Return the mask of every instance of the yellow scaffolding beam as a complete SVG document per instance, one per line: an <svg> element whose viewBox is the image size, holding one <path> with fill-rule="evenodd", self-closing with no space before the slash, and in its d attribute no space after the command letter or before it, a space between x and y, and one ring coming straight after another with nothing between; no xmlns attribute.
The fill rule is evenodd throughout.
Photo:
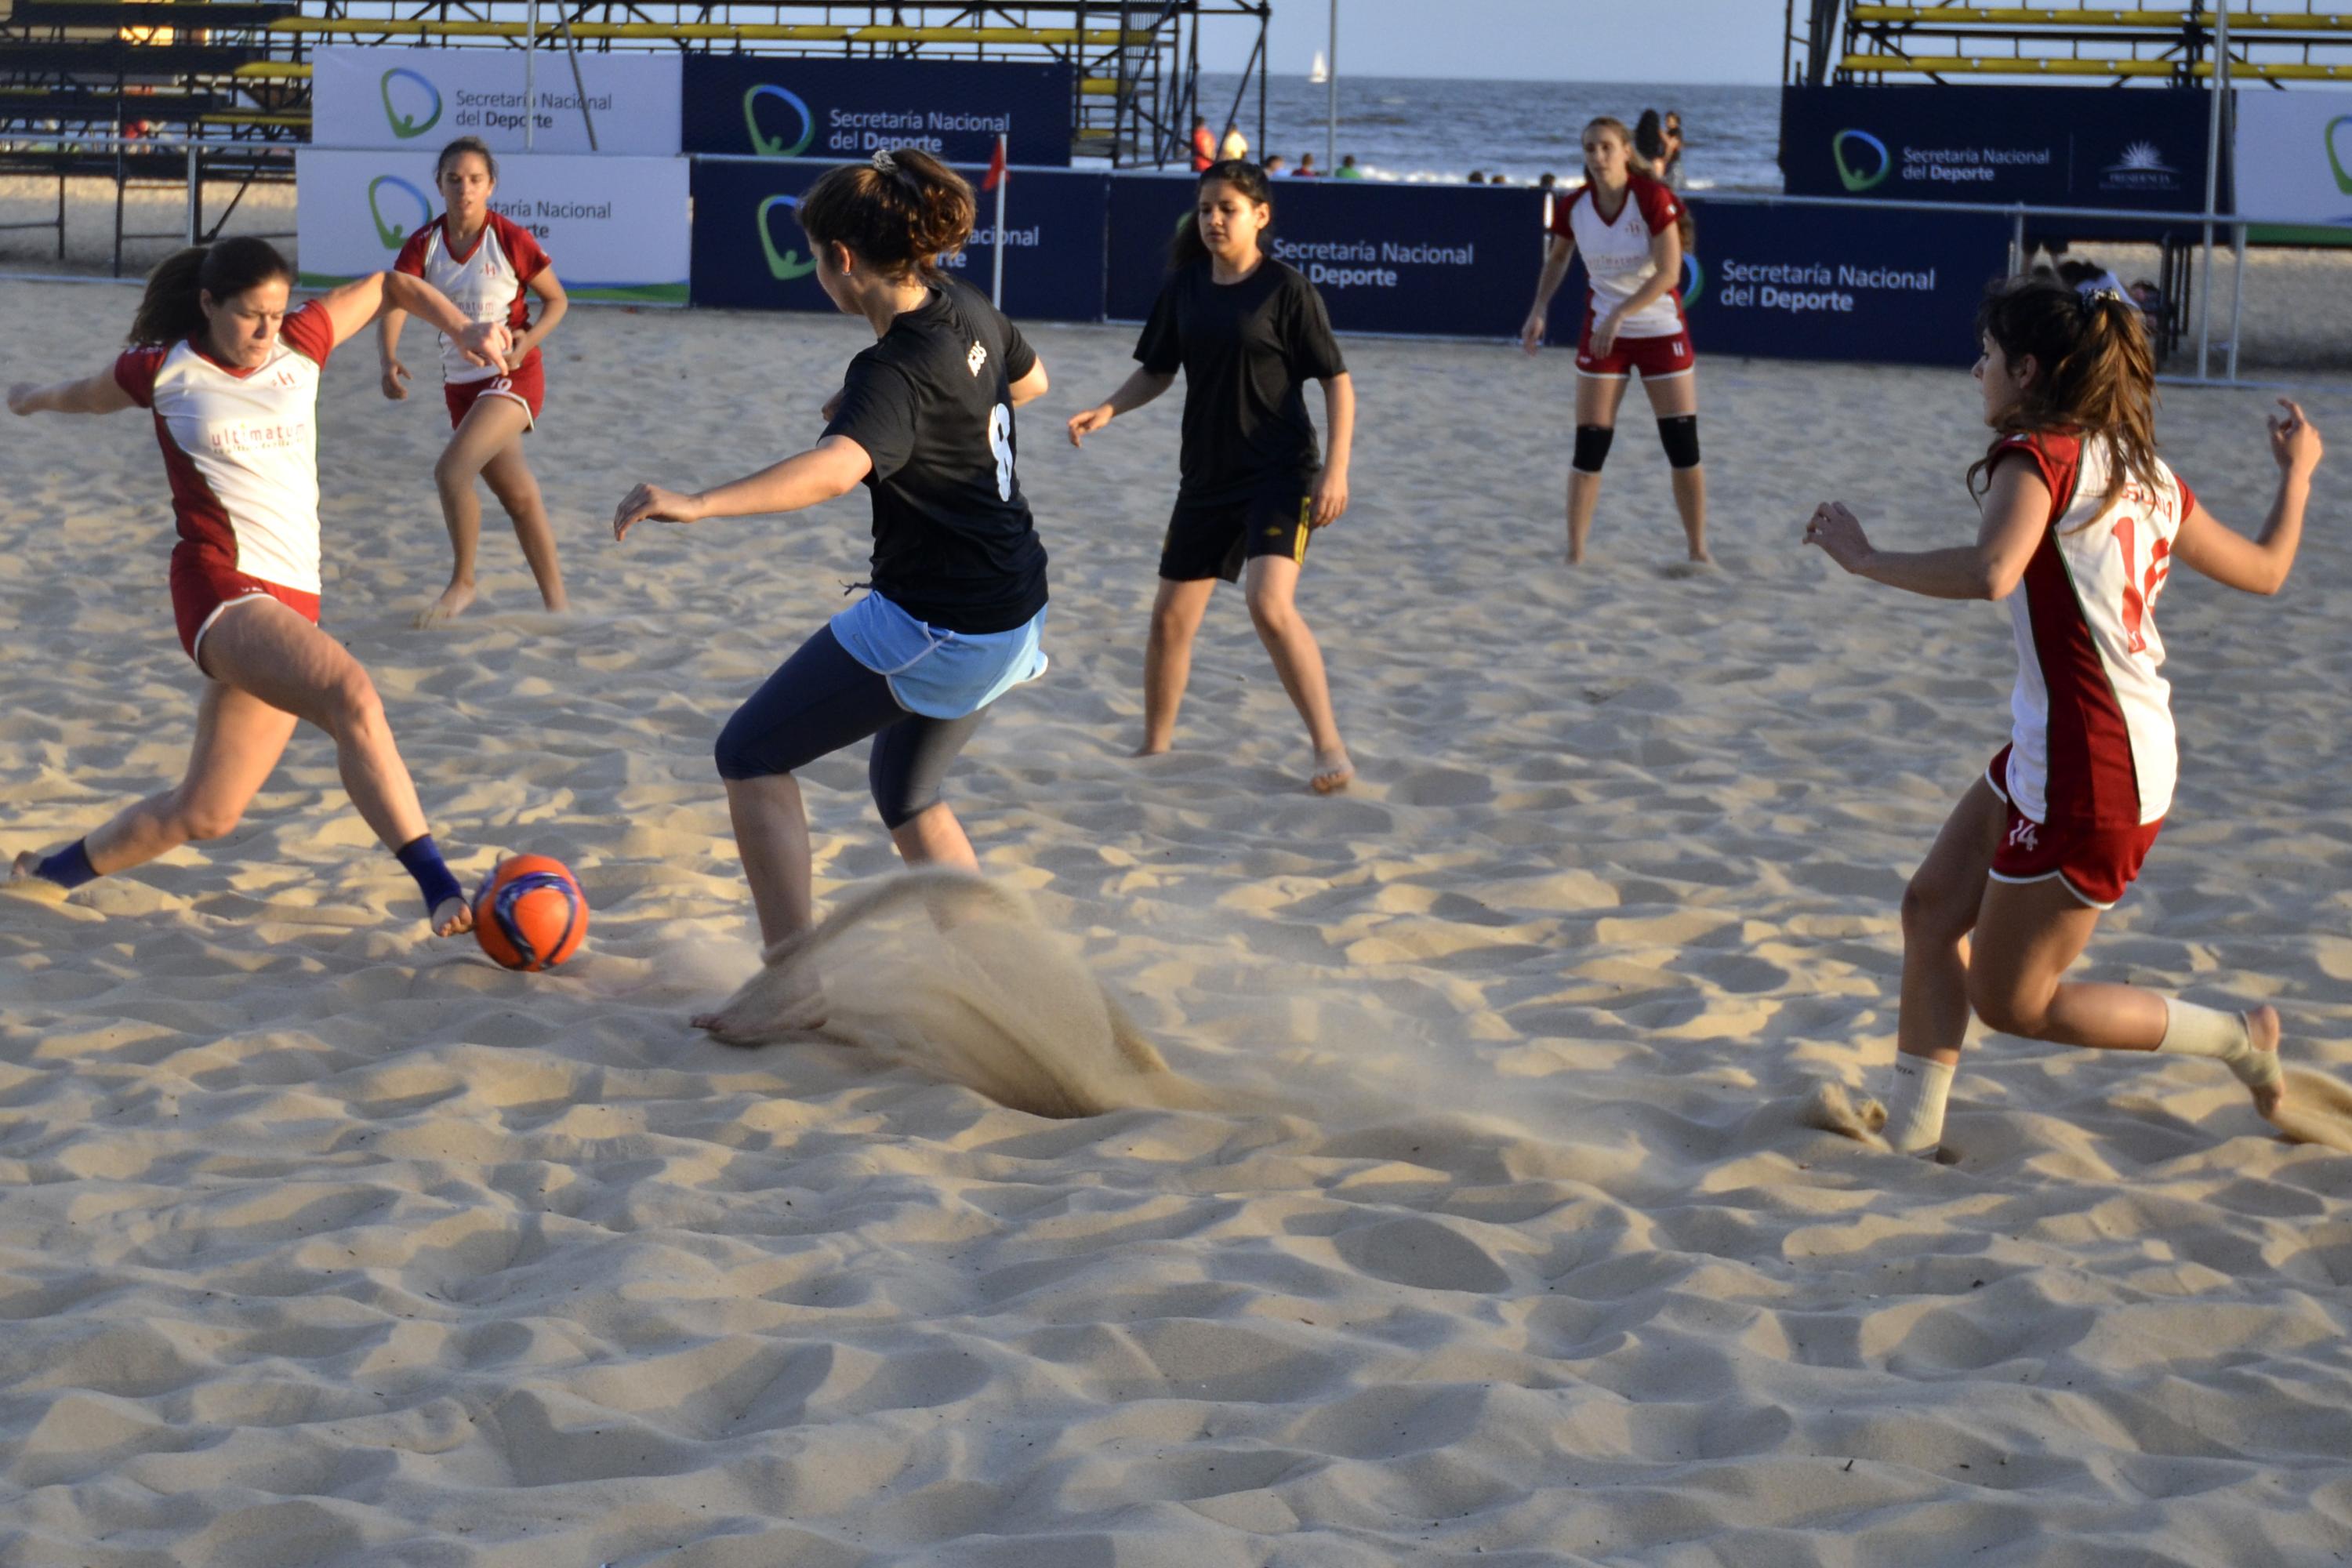
<svg viewBox="0 0 2352 1568"><path fill-rule="evenodd" d="M2057 27L2084 26L2177 29L2191 24L2210 27L2218 21L2214 11L2138 9L2060 9L2052 7L1855 5L1848 12L1854 23L1916 24L1937 28L1945 26ZM2352 32L2352 14L2281 12L2233 13L2228 18L2231 31Z"/></svg>
<svg viewBox="0 0 2352 1568"><path fill-rule="evenodd" d="M582 21L571 24L570 32L576 38L656 41L760 41L1072 46L1082 41L1079 30L1072 28L846 26L804 24L602 23ZM515 21L439 20L424 18L334 18L295 16L270 22L268 30L273 34L347 37L385 36L523 38L529 23ZM1148 46L1155 36L1142 30L1086 29L1082 40L1087 46ZM542 21L538 37L549 40L560 36L556 24Z"/></svg>
<svg viewBox="0 0 2352 1568"><path fill-rule="evenodd" d="M1997 56L1931 57L1851 54L1841 58L1842 69L1862 73L2117 78L2121 77L2171 78L2183 68L2176 62L2152 59L2101 59L2060 57L2021 58ZM2231 79L2352 81L2352 64L2321 64L2299 62L2248 62L2232 60L2230 69ZM2214 76L2214 64L2202 60L2189 68L2189 74L2201 79Z"/></svg>

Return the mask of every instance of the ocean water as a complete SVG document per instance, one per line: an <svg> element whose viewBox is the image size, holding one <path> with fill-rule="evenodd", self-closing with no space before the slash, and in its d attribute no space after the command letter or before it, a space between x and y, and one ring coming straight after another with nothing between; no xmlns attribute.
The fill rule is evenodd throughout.
<svg viewBox="0 0 2352 1568"><path fill-rule="evenodd" d="M1342 76L1338 146L1377 177L1410 181L1459 181L1474 169L1527 184L1549 170L1568 180L1579 177L1580 128L1596 115L1613 115L1632 126L1644 108L1680 110L1685 131L1684 185L1690 189L1780 191L1783 183L1778 164L1779 87L1508 81ZM1201 110L1220 131L1226 117L1238 118L1257 155L1279 152L1295 166L1301 152L1325 162L1327 89L1297 76L1268 78L1265 146L1258 147L1255 81L1238 116L1231 113L1241 78L1204 71L1201 78Z"/></svg>

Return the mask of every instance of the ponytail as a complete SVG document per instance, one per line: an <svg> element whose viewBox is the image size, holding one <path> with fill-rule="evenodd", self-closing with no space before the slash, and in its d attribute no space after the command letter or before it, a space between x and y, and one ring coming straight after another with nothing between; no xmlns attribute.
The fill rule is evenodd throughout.
<svg viewBox="0 0 2352 1568"><path fill-rule="evenodd" d="M1600 116L1587 122L1579 142L1598 131L1612 132L1627 149L1629 166L1633 173L1648 178L1658 178L1651 157L1637 145L1636 133L1629 131L1622 121L1612 116ZM1686 257L1694 251L1696 241L1696 226L1687 202L1676 201L1678 214L1675 226L1680 245ZM1593 175L1589 162L1582 162L1582 172L1588 186L1593 184ZM1649 126L1655 119L1655 110L1645 110L1643 118L1644 126Z"/></svg>
<svg viewBox="0 0 2352 1568"><path fill-rule="evenodd" d="M2004 437L2077 431L2084 440L2103 439L2110 445L2110 479L2103 503L2112 502L2128 482L2157 489L2160 471L2153 426L2156 395L2154 350L2139 313L2124 296L2112 290L2081 291L2048 279L2024 278L1997 282L1990 288L1977 315L1978 337L1993 341L2012 367L2030 354L2039 373L2018 405L2001 417L1993 447L1967 473L1970 492L1980 495L1990 487L1990 471Z"/></svg>
<svg viewBox="0 0 2352 1568"><path fill-rule="evenodd" d="M292 270L282 255L266 240L253 237L236 237L210 244L184 248L164 258L150 274L127 341L134 344L169 344L200 334L207 325L200 297L207 292L218 303L267 281L293 279Z"/></svg>
<svg viewBox="0 0 2352 1568"><path fill-rule="evenodd" d="M1274 205L1270 178L1261 165L1239 158L1214 162L1199 174L1194 209L1186 213L1170 244L1169 265L1171 272L1208 259L1210 254L1199 230L1197 192L1213 181L1229 184L1249 203L1267 206L1270 222Z"/></svg>
<svg viewBox="0 0 2352 1568"><path fill-rule="evenodd" d="M838 242L892 282L938 277L937 258L961 249L972 234L978 208L970 184L929 153L901 147L877 153L868 163L838 166L821 176L802 197L797 211L803 230L818 248Z"/></svg>

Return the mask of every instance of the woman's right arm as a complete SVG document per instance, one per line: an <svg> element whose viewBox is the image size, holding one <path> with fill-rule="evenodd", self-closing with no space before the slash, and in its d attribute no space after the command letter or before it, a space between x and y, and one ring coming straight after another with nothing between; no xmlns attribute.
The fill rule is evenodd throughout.
<svg viewBox="0 0 2352 1568"><path fill-rule="evenodd" d="M26 382L10 385L6 400L11 412L21 416L44 412L101 415L121 411L137 405L130 394L124 390L110 369L81 379L40 385Z"/></svg>
<svg viewBox="0 0 2352 1568"><path fill-rule="evenodd" d="M1535 300L1520 335L1521 347L1531 356L1537 353L1542 342L1546 331L1549 306L1567 274L1575 249L1572 237L1555 234L1539 277Z"/></svg>
<svg viewBox="0 0 2352 1568"><path fill-rule="evenodd" d="M1166 392L1177 379L1173 374L1155 373L1140 366L1103 403L1072 416L1066 427L1073 446L1080 446L1084 437L1106 426L1114 417L1144 406Z"/></svg>

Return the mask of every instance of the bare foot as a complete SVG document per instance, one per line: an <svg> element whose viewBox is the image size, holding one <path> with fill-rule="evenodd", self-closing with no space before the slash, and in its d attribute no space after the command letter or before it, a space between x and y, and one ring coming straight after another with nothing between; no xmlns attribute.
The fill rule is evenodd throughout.
<svg viewBox="0 0 2352 1568"><path fill-rule="evenodd" d="M1139 745L1129 755L1138 758L1164 754L1171 751L1171 742L1162 742L1156 744L1148 740Z"/></svg>
<svg viewBox="0 0 2352 1568"><path fill-rule="evenodd" d="M2257 1063L2267 1057L2267 1066L2255 1066L2253 1079L2246 1084L2257 1112L2266 1120L2273 1120L2285 1102L2285 1081L2280 1057L2281 1024L2276 1009L2266 1005L2254 1007L2244 1015L2250 1043Z"/></svg>
<svg viewBox="0 0 2352 1568"><path fill-rule="evenodd" d="M544 609L550 614L567 614L570 610L568 595L559 589L551 596L543 593L542 597Z"/></svg>
<svg viewBox="0 0 2352 1568"><path fill-rule="evenodd" d="M2 887L12 893L38 900L63 900L68 895L62 886L39 875L37 868L44 857L36 852L27 851L17 854Z"/></svg>
<svg viewBox="0 0 2352 1568"><path fill-rule="evenodd" d="M445 937L470 931L474 923L472 909L463 896L444 899L432 913L432 929L436 937Z"/></svg>
<svg viewBox="0 0 2352 1568"><path fill-rule="evenodd" d="M1327 795L1345 790L1354 776L1355 770L1347 752L1343 746L1316 752L1315 770L1310 778L1310 786L1315 793Z"/></svg>
<svg viewBox="0 0 2352 1568"><path fill-rule="evenodd" d="M436 626L459 616L475 601L476 590L471 583L461 584L453 582L434 603L419 612L415 620L415 626L421 629Z"/></svg>

